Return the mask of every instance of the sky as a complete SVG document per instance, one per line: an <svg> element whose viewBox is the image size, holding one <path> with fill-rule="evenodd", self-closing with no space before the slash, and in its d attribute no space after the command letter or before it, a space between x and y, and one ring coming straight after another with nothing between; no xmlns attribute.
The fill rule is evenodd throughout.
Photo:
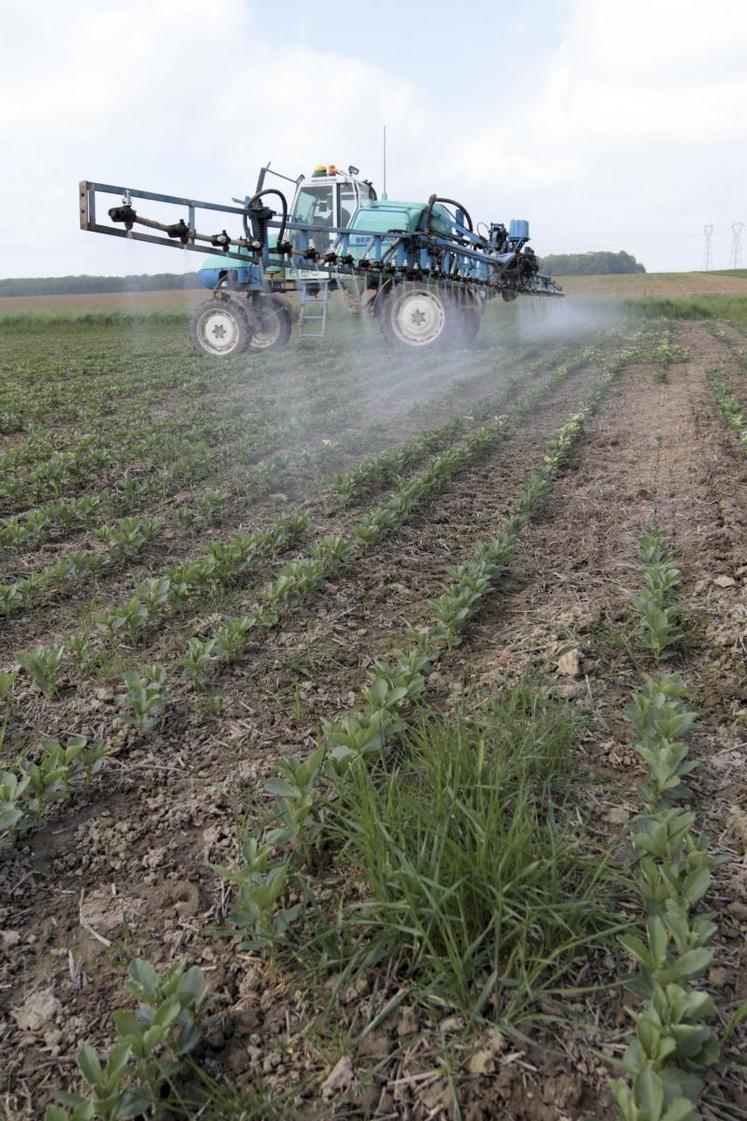
<svg viewBox="0 0 747 1121"><path fill-rule="evenodd" d="M702 268L705 224L714 225L712 268L731 267L732 223L747 220L747 2L739 0L480 0L375 0L369 3L238 0L78 0L74 5L52 0L0 0L0 277L186 271L200 261L193 255L83 232L78 228L77 183L83 179L219 202L250 193L265 162L294 177L321 162L357 166L381 188L383 125L387 125L389 197L425 201L432 192L462 200L477 220L528 219L536 253L626 249L654 272Z"/></svg>

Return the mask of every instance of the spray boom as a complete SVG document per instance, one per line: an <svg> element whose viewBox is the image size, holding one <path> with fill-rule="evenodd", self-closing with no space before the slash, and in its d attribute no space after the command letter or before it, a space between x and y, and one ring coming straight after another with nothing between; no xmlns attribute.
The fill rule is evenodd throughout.
<svg viewBox="0 0 747 1121"><path fill-rule="evenodd" d="M320 165L311 177L297 179L291 205L280 188L263 186L269 163L261 172L254 196L225 205L83 181L80 185L80 225L84 230L169 246L178 245L222 258L224 263L207 262L197 275L212 291L211 306L199 321L195 340L202 353L226 353L210 334L219 327L225 335L225 316L234 317L236 338L256 349L265 349L254 341L268 334L272 347L287 339L286 320L292 318L292 309L280 294L300 293L301 334L320 338L324 331L329 293L340 288L358 311L364 306L378 319L388 339L407 346L431 346L455 334L468 339L476 335L485 303L498 295L508 302L521 295L562 297L560 287L539 272L539 263L529 245L529 223L522 219L475 226L467 208L455 199L432 194L426 203L378 199L370 181L357 179L358 169L351 165L347 174L330 165ZM170 222L144 216L134 199L183 209ZM109 224L97 221L96 203L98 195L121 195L121 204L108 209ZM218 213L226 224L219 232L198 230L197 213L206 224ZM241 228L232 233L228 219Z"/></svg>

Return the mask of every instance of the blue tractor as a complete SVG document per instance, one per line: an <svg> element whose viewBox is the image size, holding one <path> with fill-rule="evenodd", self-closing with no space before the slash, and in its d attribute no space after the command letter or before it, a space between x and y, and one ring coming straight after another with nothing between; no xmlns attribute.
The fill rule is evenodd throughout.
<svg viewBox="0 0 747 1121"><path fill-rule="evenodd" d="M468 346L477 335L486 302L499 295L508 302L521 295L562 297L562 290L541 272L530 245L527 221L494 222L478 231L465 207L455 200L432 195L426 203L379 199L370 181L360 179L356 167L342 173L334 165L317 167L312 176L286 180L295 186L290 206L282 189L265 185L270 165L262 169L255 194L228 206L85 181L80 184L80 227L95 232L205 252L209 255L197 274L211 296L196 308L190 323L191 338L198 352L213 357L278 348L289 342L296 319L300 337L321 338L325 333L329 295L340 291L353 311L373 315L392 346L411 347ZM198 231L197 211L227 215L242 222L240 233ZM188 210L176 222L145 217L132 205L135 198ZM96 220L96 193L122 195L122 204L108 209L108 225ZM146 233L135 227L156 230L157 234Z"/></svg>

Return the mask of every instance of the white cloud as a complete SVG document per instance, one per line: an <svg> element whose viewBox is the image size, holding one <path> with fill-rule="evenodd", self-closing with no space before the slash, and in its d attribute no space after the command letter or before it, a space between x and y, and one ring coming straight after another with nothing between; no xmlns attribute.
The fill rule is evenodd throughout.
<svg viewBox="0 0 747 1121"><path fill-rule="evenodd" d="M434 57L432 84L418 87L408 75L406 51L374 65L355 57L355 41L341 33L333 51L293 42L293 28L271 46L265 20L279 18L269 7L238 0L132 0L127 6L107 0L66 5L38 2L25 6L5 4L0 52L0 191L0 275L164 270L190 266L179 255L79 233L75 200L80 177L220 200L251 189L259 166L267 160L292 176L320 161L354 162L379 182L381 124L388 123L390 141L390 192L423 199L433 191L463 198L477 218L531 217L537 250L633 247L650 267L696 267L697 249L684 239L710 220L720 227L745 216L743 192L747 122L747 11L740 0L713 0L707 9L691 0L571 0L561 43L543 53L516 43L503 42L500 50L526 49L527 82L502 84L500 54L494 43L477 41L471 57L445 71ZM495 96L475 104L470 95L470 66L494 67Z"/></svg>
<svg viewBox="0 0 747 1121"><path fill-rule="evenodd" d="M630 247L651 267L696 268L700 260L697 238L705 221L715 222L723 232L730 221L747 216L743 188L747 164L744 144L747 137L747 10L741 0L715 0L707 9L692 0L576 0L563 40L552 56L533 68L538 78L533 95L512 106L508 115L486 113L470 134L456 141L452 151L454 175L460 166L476 197L487 202L490 185L514 210L536 217L533 225L538 251ZM716 261L718 268L729 265L724 241Z"/></svg>

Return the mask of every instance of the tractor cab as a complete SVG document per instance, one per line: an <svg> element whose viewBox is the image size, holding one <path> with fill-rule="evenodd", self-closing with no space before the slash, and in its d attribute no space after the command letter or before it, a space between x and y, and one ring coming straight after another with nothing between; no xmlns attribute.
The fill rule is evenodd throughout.
<svg viewBox="0 0 747 1121"><path fill-rule="evenodd" d="M309 243L320 255L329 252L337 238L334 229L346 229L358 209L377 197L375 189L369 181L358 179L358 169L350 165L347 172L342 172L334 165L317 165L310 177L299 178L289 215L290 221L311 225L330 227L330 233L315 233L309 237ZM295 268L286 270L286 276L290 279L313 279L314 275L327 276L313 270ZM293 242L293 230L288 235Z"/></svg>
<svg viewBox="0 0 747 1121"><path fill-rule="evenodd" d="M307 242L321 255L329 252L337 237L333 230L347 227L357 210L378 197L371 181L359 179L359 170L351 165L345 173L333 165L317 165L311 176L300 176L295 180L271 170L269 164L260 171L256 191L260 192L265 186L267 175L273 175L295 186L288 217L290 223L329 227L330 233L320 231L310 236ZM256 266L242 266L242 251L232 251L221 266L214 257L207 258L198 273L199 283L208 288L215 288L219 283L223 283L232 271L239 283L243 284L258 279ZM270 252L268 264L264 271L266 279L274 290L294 290L300 280L328 279L328 274L313 269L290 267L282 257ZM286 235L291 244L295 239L292 227ZM270 194L269 203L274 201Z"/></svg>
<svg viewBox="0 0 747 1121"><path fill-rule="evenodd" d="M370 182L357 179L351 173L358 170L351 167L347 173L338 171L335 165L317 165L311 177L299 180L291 208L291 221L342 228L347 228L354 212L368 201L377 198L376 193Z"/></svg>

